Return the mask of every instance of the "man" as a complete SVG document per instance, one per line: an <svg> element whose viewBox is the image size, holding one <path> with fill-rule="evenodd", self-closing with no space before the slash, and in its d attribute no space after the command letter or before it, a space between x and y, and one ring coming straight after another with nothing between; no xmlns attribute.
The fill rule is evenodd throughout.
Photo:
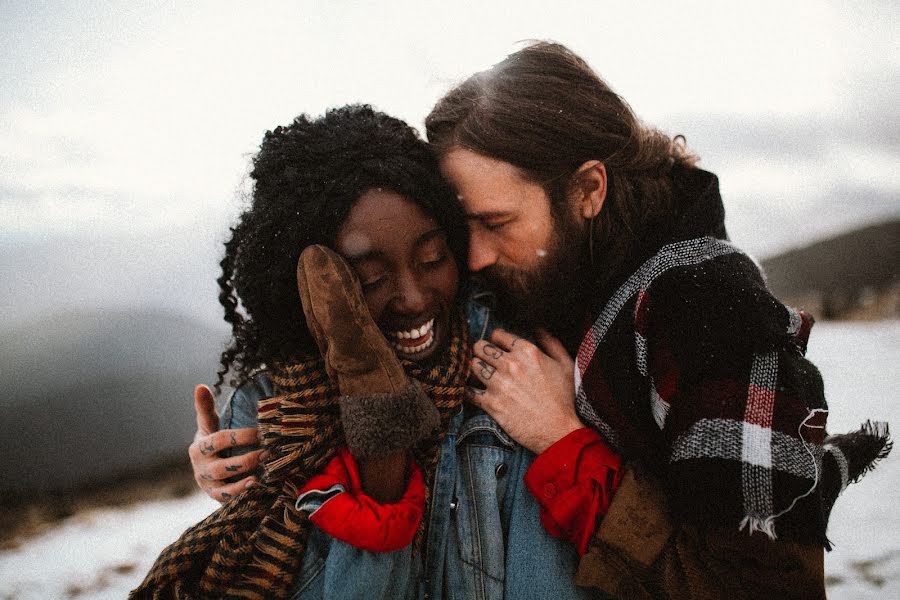
<svg viewBox="0 0 900 600"><path fill-rule="evenodd" d="M500 330L476 344L473 371L485 388L472 391L472 401L493 417L510 437L538 455L535 465L564 446L577 463L580 450L602 436L631 466L604 517L574 499L580 519L561 514L555 485L532 490L542 507L541 522L553 534L575 542L584 553L575 581L619 597L824 597L823 553L828 513L837 494L887 448L884 431L867 431L825 440L826 407L819 373L803 356L811 318L783 306L769 293L754 262L725 241L724 213L715 176L696 168L683 143L645 126L585 62L562 46L539 42L464 81L439 101L426 121L429 140L440 157L443 174L457 190L470 221L469 267L497 294L500 320L547 329L538 336L540 347ZM245 482L210 490L224 495ZM200 409L210 401L202 390L197 397Z"/></svg>

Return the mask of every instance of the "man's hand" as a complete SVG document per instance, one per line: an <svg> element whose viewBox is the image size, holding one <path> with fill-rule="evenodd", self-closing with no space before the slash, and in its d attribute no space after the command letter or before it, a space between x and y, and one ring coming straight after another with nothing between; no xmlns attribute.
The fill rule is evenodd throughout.
<svg viewBox="0 0 900 600"><path fill-rule="evenodd" d="M470 400L489 414L519 444L538 454L566 435L584 426L576 414L574 404L574 363L560 342L543 330L538 332L538 340L544 351L533 344L502 329L496 329L490 337L490 342L482 340L475 344L471 371L485 386L484 390L470 389Z"/></svg>
<svg viewBox="0 0 900 600"><path fill-rule="evenodd" d="M255 471L259 465L264 451L254 451L239 456L224 458L218 456L219 451L245 446L255 446L259 443L256 428L248 428L218 431L219 420L215 408L212 391L207 386L199 385L194 389L194 401L197 423L197 431L193 442L188 449L195 480L200 488L212 498L223 503L240 492L256 483L256 478L252 475L228 484L225 480L242 474Z"/></svg>

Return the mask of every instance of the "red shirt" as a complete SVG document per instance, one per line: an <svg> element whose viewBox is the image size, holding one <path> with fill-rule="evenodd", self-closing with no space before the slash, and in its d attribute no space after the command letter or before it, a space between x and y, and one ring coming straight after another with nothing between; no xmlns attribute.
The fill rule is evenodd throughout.
<svg viewBox="0 0 900 600"><path fill-rule="evenodd" d="M613 495L621 479L621 462L619 456L610 449L600 435L592 429L586 427L572 432L555 443L537 457L527 472L524 479L526 486L539 503L541 524L550 535L573 542L581 555L586 552L589 541L601 518L607 511Z"/></svg>
<svg viewBox="0 0 900 600"><path fill-rule="evenodd" d="M581 555L586 551L589 540L601 518L607 511L613 494L621 479L621 465L619 457L606 444L600 435L590 428L581 428L562 438L537 457L525 475L524 482L539 503L541 524L550 535L573 542ZM424 509L425 491L421 470L412 462L407 490L396 504L379 504L362 491L357 463L347 448L341 448L323 472L309 480L299 493L302 500L318 493L325 501L310 513L310 520L325 533L357 548L378 552L400 550L411 542L419 526Z"/></svg>
<svg viewBox="0 0 900 600"><path fill-rule="evenodd" d="M422 472L415 462L411 461L407 488L403 495L396 503L380 504L362 491L358 465L355 459L346 447L342 447L321 473L309 480L299 493L298 506L316 496L321 503L308 517L320 529L332 537L360 549L378 552L388 552L402 549L411 543L421 521L425 502L425 487Z"/></svg>

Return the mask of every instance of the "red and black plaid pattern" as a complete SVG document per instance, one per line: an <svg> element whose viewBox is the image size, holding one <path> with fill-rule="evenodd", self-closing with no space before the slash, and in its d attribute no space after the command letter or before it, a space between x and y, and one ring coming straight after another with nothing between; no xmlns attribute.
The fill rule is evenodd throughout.
<svg viewBox="0 0 900 600"><path fill-rule="evenodd" d="M817 372L801 358L812 319L777 303L768 293L761 276L751 260L725 241L705 237L665 245L639 268L610 298L580 345L576 361L577 410L583 419L602 433L617 450L655 462L666 478L675 515L698 523L761 530L774 539L777 522L790 521L786 529L815 531L810 537L825 537L821 515L801 516L810 506L816 514L814 493L821 469L826 411ZM810 369L808 382L797 374ZM793 510L789 520L778 518Z"/></svg>

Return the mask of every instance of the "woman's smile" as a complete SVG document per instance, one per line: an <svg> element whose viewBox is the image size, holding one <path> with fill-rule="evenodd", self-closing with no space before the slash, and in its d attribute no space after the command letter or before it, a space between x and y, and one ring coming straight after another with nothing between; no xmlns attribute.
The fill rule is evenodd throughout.
<svg viewBox="0 0 900 600"><path fill-rule="evenodd" d="M426 360L441 348L448 337L450 316L457 292L458 280L457 266L448 244L446 232L414 202L390 190L373 189L362 194L351 210L335 240L335 249L348 260L360 280L365 300L373 319L401 358L417 361Z"/></svg>

